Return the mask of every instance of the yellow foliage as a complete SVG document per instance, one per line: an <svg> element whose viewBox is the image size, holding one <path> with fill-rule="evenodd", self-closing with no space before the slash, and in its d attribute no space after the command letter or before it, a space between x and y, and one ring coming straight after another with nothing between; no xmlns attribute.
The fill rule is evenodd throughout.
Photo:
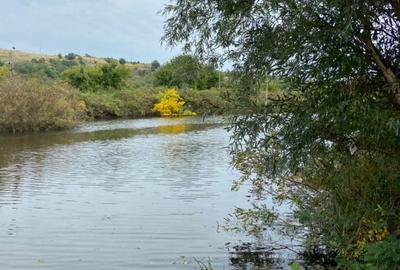
<svg viewBox="0 0 400 270"><path fill-rule="evenodd" d="M9 67L8 67L4 65L5 66L0 66L0 77L4 77L9 76L7 75L11 72L10 71Z"/></svg>
<svg viewBox="0 0 400 270"><path fill-rule="evenodd" d="M163 116L176 116L181 114L182 113L182 109L185 103L179 95L177 91L177 90L172 88L160 93L160 97L159 98L160 102L154 105L153 110L154 112L158 112Z"/></svg>
<svg viewBox="0 0 400 270"><path fill-rule="evenodd" d="M81 100L79 101L79 105L82 110L86 110L87 108L85 101Z"/></svg>
<svg viewBox="0 0 400 270"><path fill-rule="evenodd" d="M157 130L159 133L168 134L177 134L185 132L187 129L187 125L182 124L178 124L178 125L165 126L161 126L157 128Z"/></svg>
<svg viewBox="0 0 400 270"><path fill-rule="evenodd" d="M389 232L386 226L384 226L380 228L372 228L358 232L358 240L352 255L353 258L357 258L363 254L368 243L372 243L382 241L388 236L389 236ZM371 222L368 220L361 221L365 224L367 224ZM373 223L368 225L375 227Z"/></svg>

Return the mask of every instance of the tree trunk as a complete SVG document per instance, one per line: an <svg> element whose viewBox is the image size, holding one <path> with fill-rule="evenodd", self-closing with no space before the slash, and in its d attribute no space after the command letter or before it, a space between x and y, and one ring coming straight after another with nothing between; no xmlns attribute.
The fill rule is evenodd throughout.
<svg viewBox="0 0 400 270"><path fill-rule="evenodd" d="M390 87L390 93L393 94L393 100L396 105L400 108L400 90L399 83L398 79L396 75L393 71L391 67L386 65L384 60L378 50L374 45L370 37L369 33L363 37L364 44L365 44L368 52L388 83ZM398 0L394 0L392 1L397 1L398 3Z"/></svg>

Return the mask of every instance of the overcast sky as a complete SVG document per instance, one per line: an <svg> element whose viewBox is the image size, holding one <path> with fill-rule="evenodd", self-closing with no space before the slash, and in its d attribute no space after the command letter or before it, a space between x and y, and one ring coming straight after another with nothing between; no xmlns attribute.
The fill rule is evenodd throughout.
<svg viewBox="0 0 400 270"><path fill-rule="evenodd" d="M0 15L0 48L10 48L14 46L20 50L53 54L74 52L82 55L86 53L97 56L104 57L126 58L128 60L135 60L146 62L157 60L164 62L180 52L177 48L173 49L162 47L160 43L164 18L158 13L169 0L0 0L1 4Z"/></svg>

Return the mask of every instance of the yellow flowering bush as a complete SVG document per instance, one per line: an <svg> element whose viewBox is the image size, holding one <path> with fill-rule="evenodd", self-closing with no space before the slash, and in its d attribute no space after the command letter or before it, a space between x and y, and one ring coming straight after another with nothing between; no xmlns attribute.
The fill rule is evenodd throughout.
<svg viewBox="0 0 400 270"><path fill-rule="evenodd" d="M154 113L155 112L159 112L162 116L168 116L189 115L194 115L194 113L186 111L183 110L183 106L185 105L185 102L180 96L176 89L172 88L168 89L164 92L159 93L159 103L155 104L153 108Z"/></svg>

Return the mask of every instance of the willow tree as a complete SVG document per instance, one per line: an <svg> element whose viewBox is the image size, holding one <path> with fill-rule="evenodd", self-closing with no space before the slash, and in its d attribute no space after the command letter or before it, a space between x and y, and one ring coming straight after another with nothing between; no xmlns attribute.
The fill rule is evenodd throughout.
<svg viewBox="0 0 400 270"><path fill-rule="evenodd" d="M400 0L268 0L177 0L163 9L166 16L164 41L173 46L182 42L187 50L193 50L206 59L224 61L229 60L241 76L238 86L238 107L242 108L232 122L232 147L235 165L244 173L239 182L250 181L257 204L255 209L239 211L238 216L260 227L273 224L282 219L265 203L267 197L292 203L294 207L294 216L299 221L300 229L306 232L307 243L330 248L347 263L353 259L363 262L371 259L377 244L389 242L399 248L398 241L392 241L400 228L400 49ZM252 97L259 89L267 75L283 82L282 93L261 104L252 102ZM396 262L386 259L389 270Z"/></svg>

